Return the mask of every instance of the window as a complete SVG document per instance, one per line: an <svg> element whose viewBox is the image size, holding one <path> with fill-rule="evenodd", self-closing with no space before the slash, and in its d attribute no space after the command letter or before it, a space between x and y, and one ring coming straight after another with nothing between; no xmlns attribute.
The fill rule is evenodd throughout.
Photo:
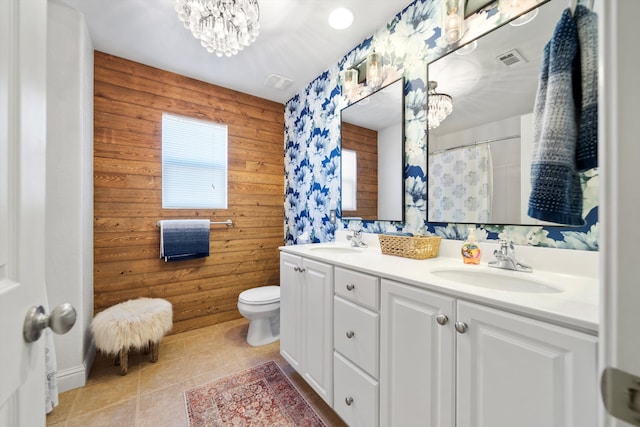
<svg viewBox="0 0 640 427"><path fill-rule="evenodd" d="M227 126L211 122L163 113L162 120L162 208L193 209L201 208L210 209L227 209Z"/></svg>
<svg viewBox="0 0 640 427"><path fill-rule="evenodd" d="M342 151L342 210L357 210L357 156L355 151L344 149Z"/></svg>

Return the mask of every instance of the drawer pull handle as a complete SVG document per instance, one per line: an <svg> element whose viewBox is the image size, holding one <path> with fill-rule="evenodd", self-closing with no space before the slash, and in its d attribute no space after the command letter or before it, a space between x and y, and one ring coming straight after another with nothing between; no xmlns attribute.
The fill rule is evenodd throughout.
<svg viewBox="0 0 640 427"><path fill-rule="evenodd" d="M436 322L440 325L446 325L448 322L448 317L444 314L440 314L436 316Z"/></svg>
<svg viewBox="0 0 640 427"><path fill-rule="evenodd" d="M458 320L455 324L455 328L457 332L461 333L465 333L467 331L468 327L468 326L465 322L459 321Z"/></svg>
<svg viewBox="0 0 640 427"><path fill-rule="evenodd" d="M354 400L351 396L345 398L345 402L347 406L351 406L352 405Z"/></svg>
<svg viewBox="0 0 640 427"><path fill-rule="evenodd" d="M350 283L346 285L346 289L349 291L352 291L355 287L355 285L351 283Z"/></svg>
<svg viewBox="0 0 640 427"><path fill-rule="evenodd" d="M354 331L347 331L346 333L346 337L350 339L354 337L355 334Z"/></svg>

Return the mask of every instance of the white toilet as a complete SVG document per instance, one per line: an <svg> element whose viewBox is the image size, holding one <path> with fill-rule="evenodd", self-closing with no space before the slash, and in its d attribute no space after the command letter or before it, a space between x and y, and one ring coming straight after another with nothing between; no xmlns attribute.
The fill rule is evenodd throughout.
<svg viewBox="0 0 640 427"><path fill-rule="evenodd" d="M240 293L237 306L240 314L250 321L247 336L247 343L253 346L259 346L271 343L279 339L280 333L280 286L263 286L246 290Z"/></svg>

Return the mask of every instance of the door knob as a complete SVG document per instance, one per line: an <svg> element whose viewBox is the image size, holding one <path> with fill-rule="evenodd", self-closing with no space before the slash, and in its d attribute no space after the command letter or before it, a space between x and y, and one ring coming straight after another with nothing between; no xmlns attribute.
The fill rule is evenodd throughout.
<svg viewBox="0 0 640 427"><path fill-rule="evenodd" d="M640 426L640 378L614 367L606 367L602 373L601 380L601 392L604 405L609 414L630 424L628 425Z"/></svg>
<svg viewBox="0 0 640 427"><path fill-rule="evenodd" d="M25 318L23 329L23 335L26 342L30 343L38 340L45 328L50 327L56 334L63 334L69 331L75 323L77 315L76 311L70 303L65 303L58 306L52 310L50 315L46 315L43 306L34 306L29 309Z"/></svg>

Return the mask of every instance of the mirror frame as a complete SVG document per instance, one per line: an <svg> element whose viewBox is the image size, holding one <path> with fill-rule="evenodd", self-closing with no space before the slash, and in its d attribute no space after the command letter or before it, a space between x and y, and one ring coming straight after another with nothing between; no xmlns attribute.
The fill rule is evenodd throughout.
<svg viewBox="0 0 640 427"><path fill-rule="evenodd" d="M428 223L471 224L528 226L561 227L565 228L574 226L569 225L542 221L532 218L526 222L521 221L517 222L477 221L457 221L452 218L446 219L439 221L431 220L430 215L430 209L433 203L428 196L430 192L430 186L431 184L427 178L427 185L426 214ZM507 27L511 21L518 17L513 18L498 25L494 28L478 37L466 41L464 45L457 46L447 51L437 58L427 63L427 82L431 79L430 68L434 63L454 55L456 51L475 42L482 43L482 39L488 36L495 36L495 34ZM549 0L543 0L532 8L523 11L519 16L523 15L537 9L547 7L551 1ZM431 132L427 129L427 167L425 171L428 178L430 174L429 165L429 158L431 150L429 142ZM556 23L564 9L560 7L560 12L552 24L552 28L555 28ZM466 144L470 147L474 146L478 143L490 142L482 140L472 143ZM531 101L531 110L533 113L534 105L534 98ZM441 90L439 86L437 92L448 93L445 89ZM549 40L553 34L552 29L547 35ZM521 194L520 198L526 197L528 200L528 194ZM541 52L545 44L539 47ZM455 110L455 96L454 98L454 112ZM513 115L506 118L513 118ZM460 147L466 146L462 144Z"/></svg>
<svg viewBox="0 0 640 427"><path fill-rule="evenodd" d="M341 164L340 173L340 216L343 221L351 220L372 221L387 221L404 223L406 215L405 210L405 124L405 100L406 92L404 75L384 85L362 98L354 102L343 108L340 112L340 151L344 150L343 143L343 127L345 110L353 107L357 108L371 102L375 96L381 94L386 89L395 84L400 83L400 87L401 93L399 109L400 109L400 152L398 160L400 187L400 217L388 219L380 217L376 207L376 217L345 217L342 208L342 179L343 173ZM378 184L377 182L378 204L379 204L380 193L379 178L379 168L377 168ZM377 160L379 166L381 160L379 156ZM376 133L381 129L375 129ZM357 123L353 126L359 126ZM350 112L354 112L353 108ZM345 122L351 124L350 122Z"/></svg>

